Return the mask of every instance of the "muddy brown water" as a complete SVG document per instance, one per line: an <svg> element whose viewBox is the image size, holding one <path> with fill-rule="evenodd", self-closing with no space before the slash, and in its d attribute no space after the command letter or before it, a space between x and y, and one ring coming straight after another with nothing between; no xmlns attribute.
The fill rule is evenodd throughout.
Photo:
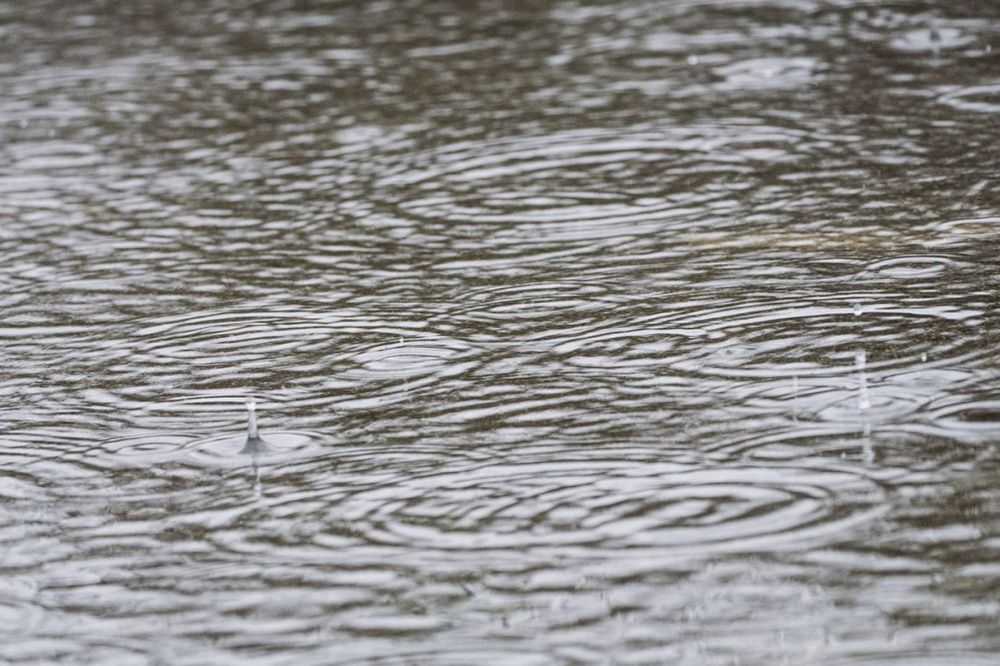
<svg viewBox="0 0 1000 666"><path fill-rule="evenodd" d="M1000 313L1000 8L993 2L819 0L566 2L41 2L0 4L0 662L15 664L854 664L1000 664ZM245 397L255 395L266 451L247 456Z"/></svg>

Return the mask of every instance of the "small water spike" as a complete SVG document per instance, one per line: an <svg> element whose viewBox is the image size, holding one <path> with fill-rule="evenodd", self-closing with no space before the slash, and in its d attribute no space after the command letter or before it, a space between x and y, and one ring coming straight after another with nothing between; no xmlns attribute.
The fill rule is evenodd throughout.
<svg viewBox="0 0 1000 666"><path fill-rule="evenodd" d="M269 450L265 442L259 435L256 420L256 400L251 396L246 399L246 404L248 412L248 426L246 444L240 453L249 454L254 454L266 452Z"/></svg>
<svg viewBox="0 0 1000 666"><path fill-rule="evenodd" d="M932 21L931 24L929 34L929 39L932 45L933 55L936 60L940 53L942 38L941 34L937 27L936 22Z"/></svg>

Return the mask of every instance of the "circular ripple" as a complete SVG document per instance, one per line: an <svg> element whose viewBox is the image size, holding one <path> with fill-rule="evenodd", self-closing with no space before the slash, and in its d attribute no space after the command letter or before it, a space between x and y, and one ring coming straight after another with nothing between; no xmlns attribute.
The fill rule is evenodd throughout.
<svg viewBox="0 0 1000 666"><path fill-rule="evenodd" d="M184 446L186 457L207 463L225 463L230 461L245 462L254 456L262 459L285 459L291 457L299 457L320 451L324 438L318 433L299 431L268 431L262 435L267 449L259 454L252 455L244 450L246 443L246 435L220 435L193 441Z"/></svg>
<svg viewBox="0 0 1000 666"><path fill-rule="evenodd" d="M846 374L851 371L857 351L867 351L868 369L877 370L909 366L931 360L936 364L955 363L984 354L978 328L982 312L948 305L922 306L885 302L867 303L844 296L836 299L814 300L760 300L718 305L710 309L670 316L671 322L680 329L705 331L705 338L695 338L697 346L686 345L684 356L673 363L676 368L700 375L752 378L766 378Z"/></svg>
<svg viewBox="0 0 1000 666"><path fill-rule="evenodd" d="M180 317L171 317L155 321L135 333L137 352L151 362L165 361L200 365L217 364L221 358L230 361L246 359L257 360L265 352L269 354L316 351L328 345L331 337L337 333L337 328L349 327L353 313L344 313L339 319L330 314L278 308L207 312Z"/></svg>
<svg viewBox="0 0 1000 666"><path fill-rule="evenodd" d="M105 453L117 456L143 458L164 456L173 454L181 450L189 444L190 438L180 435L143 434L110 439L104 442L101 447Z"/></svg>
<svg viewBox="0 0 1000 666"><path fill-rule="evenodd" d="M716 68L714 72L725 80L721 87L726 90L789 88L806 85L815 81L819 62L812 58L783 58L776 57L745 60Z"/></svg>
<svg viewBox="0 0 1000 666"><path fill-rule="evenodd" d="M255 306L168 316L144 322L144 326L124 337L104 343L101 350L80 362L80 372L88 373L88 386L74 395L85 403L81 409L123 422L122 426L148 428L152 421L160 431L184 426L190 429L225 426L217 412L194 404L200 399L213 402L221 391L265 391L273 395L287 394L287 388L301 381L313 388L321 382L340 390L351 400L386 402L406 399L406 391L465 372L476 363L481 350L465 341L428 329L428 323L411 310L381 318L378 312L364 315L350 308L326 311L272 303L259 303ZM180 392L192 396L187 407L176 405L166 414L156 414Z"/></svg>
<svg viewBox="0 0 1000 666"><path fill-rule="evenodd" d="M957 109L983 113L1000 113L1000 83L987 85L966 87L951 91L938 98L940 102Z"/></svg>
<svg viewBox="0 0 1000 666"><path fill-rule="evenodd" d="M891 40L890 44L894 49L905 52L936 52L940 50L945 50L959 48L974 43L976 39L975 35L967 34L957 28L951 27L943 27L941 28L923 28L910 30Z"/></svg>
<svg viewBox="0 0 1000 666"><path fill-rule="evenodd" d="M161 423L163 427L160 431L138 430L105 439L95 448L99 458L126 463L146 464L155 461L165 461L180 457L211 463L233 462L240 465L249 459L251 453L244 450L247 438L243 396L189 396L144 407L144 423ZM265 427L261 432L267 449L255 452L259 458L279 458L300 457L320 449L325 436L312 431L272 429ZM176 432L179 424L187 427L184 432ZM197 435L206 431L215 433L207 436Z"/></svg>
<svg viewBox="0 0 1000 666"><path fill-rule="evenodd" d="M967 240L986 240L991 241L1000 235L1000 217L983 217L979 218L972 218L949 220L935 223L930 230L935 237L934 245L947 245L956 241Z"/></svg>
<svg viewBox="0 0 1000 666"><path fill-rule="evenodd" d="M407 340L404 336L394 342L376 345L367 348L352 357L353 367L344 373L345 377L364 379L392 379L416 377L439 373L451 367L453 369L469 351L469 346L454 339L421 335L419 338Z"/></svg>
<svg viewBox="0 0 1000 666"><path fill-rule="evenodd" d="M619 462L564 462L529 464L495 464L418 477L400 478L350 494L337 508L338 518L348 521L362 538L376 544L458 551L586 546L590 548L694 550L701 552L797 546L835 534L844 534L851 526L876 516L884 509L878 485L850 471L836 469L740 466L709 468L684 464L627 464Z"/></svg>
<svg viewBox="0 0 1000 666"><path fill-rule="evenodd" d="M898 279L921 278L936 275L954 266L956 262L952 259L942 256L902 256L873 262L867 265L862 273L875 274L885 277Z"/></svg>
<svg viewBox="0 0 1000 666"><path fill-rule="evenodd" d="M618 131L576 130L502 140L461 142L436 151L397 159L395 174L380 178L375 186L395 212L424 225L447 224L450 237L473 237L488 233L492 245L555 242L590 242L659 230L668 222L675 226L678 218L734 205L729 199L734 191L745 189L758 164L788 160L808 140L784 128L736 125L707 127L625 128Z"/></svg>
<svg viewBox="0 0 1000 666"><path fill-rule="evenodd" d="M951 438L969 441L995 441L1000 435L1000 400L978 398L960 395L946 395L929 405L929 418L934 427L947 434Z"/></svg>

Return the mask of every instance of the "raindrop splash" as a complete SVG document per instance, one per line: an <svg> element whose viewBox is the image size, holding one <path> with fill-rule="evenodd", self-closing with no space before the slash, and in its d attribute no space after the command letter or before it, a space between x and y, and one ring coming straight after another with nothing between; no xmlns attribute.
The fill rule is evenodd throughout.
<svg viewBox="0 0 1000 666"><path fill-rule="evenodd" d="M941 33L939 31L935 22L932 22L929 33L929 41L931 42L933 55L936 61L940 54L942 39Z"/></svg>
<svg viewBox="0 0 1000 666"><path fill-rule="evenodd" d="M254 455L267 452L269 450L267 445L258 432L256 420L256 402L253 397L249 397L245 400L248 412L248 427L246 443L241 453Z"/></svg>

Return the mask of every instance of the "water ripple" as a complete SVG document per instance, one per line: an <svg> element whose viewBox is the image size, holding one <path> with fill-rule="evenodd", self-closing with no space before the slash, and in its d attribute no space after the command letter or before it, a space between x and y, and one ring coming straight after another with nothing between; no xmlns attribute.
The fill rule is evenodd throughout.
<svg viewBox="0 0 1000 666"><path fill-rule="evenodd" d="M541 260L525 250L532 245L561 247L564 253L577 244L600 247L606 242L620 244L625 236L656 234L666 228L681 229L697 207L717 214L732 208L730 196L748 186L739 179L750 174L755 164L794 160L789 151L795 138L784 129L735 124L731 126L696 127L624 128L620 131L578 130L486 142L459 142L430 153L407 156L408 163L394 167L395 174L381 177L376 184L395 214L412 220L423 228L422 238L442 231L441 225L447 224L449 233L466 240L487 238L495 252L507 246L523 247L526 260Z"/></svg>
<svg viewBox="0 0 1000 666"><path fill-rule="evenodd" d="M598 348L637 364L641 359L696 375L766 379L845 374L851 367L857 350L869 350L869 367L879 370L907 367L932 359L936 364L959 365L982 356L982 311L957 305L907 304L884 300L872 301L866 294L846 295L808 299L762 297L712 302L709 308L685 308L682 302L674 309L630 321L624 331L604 321L599 330L583 336L577 331L573 339L553 346L552 351L577 365L584 357L577 352Z"/></svg>
<svg viewBox="0 0 1000 666"><path fill-rule="evenodd" d="M950 90L939 97L940 102L956 109L981 113L995 113L1000 112L1000 83L993 83L989 84L964 87Z"/></svg>
<svg viewBox="0 0 1000 666"><path fill-rule="evenodd" d="M995 651L1000 417L997 324L996 70L997 16L991 4L799 0L439 3L283 3L279 13L260 3L35 3L0 3L0 133L0 471L0 663L647 664L990 662ZM246 452L246 395L258 397L265 451Z"/></svg>
<svg viewBox="0 0 1000 666"><path fill-rule="evenodd" d="M883 513L879 486L847 469L796 468L793 475L779 466L728 466L707 468L680 464L575 463L566 461L558 464L493 464L395 480L346 495L337 513L352 524L360 537L373 544L400 546L407 545L449 551L570 548L609 549L620 554L653 550L712 552L763 548L774 549L823 540Z"/></svg>
<svg viewBox="0 0 1000 666"><path fill-rule="evenodd" d="M820 63L812 58L759 58L729 64L715 69L715 73L725 80L720 87L724 90L757 89L774 89L808 85L817 83L820 78L815 71L820 68Z"/></svg>

